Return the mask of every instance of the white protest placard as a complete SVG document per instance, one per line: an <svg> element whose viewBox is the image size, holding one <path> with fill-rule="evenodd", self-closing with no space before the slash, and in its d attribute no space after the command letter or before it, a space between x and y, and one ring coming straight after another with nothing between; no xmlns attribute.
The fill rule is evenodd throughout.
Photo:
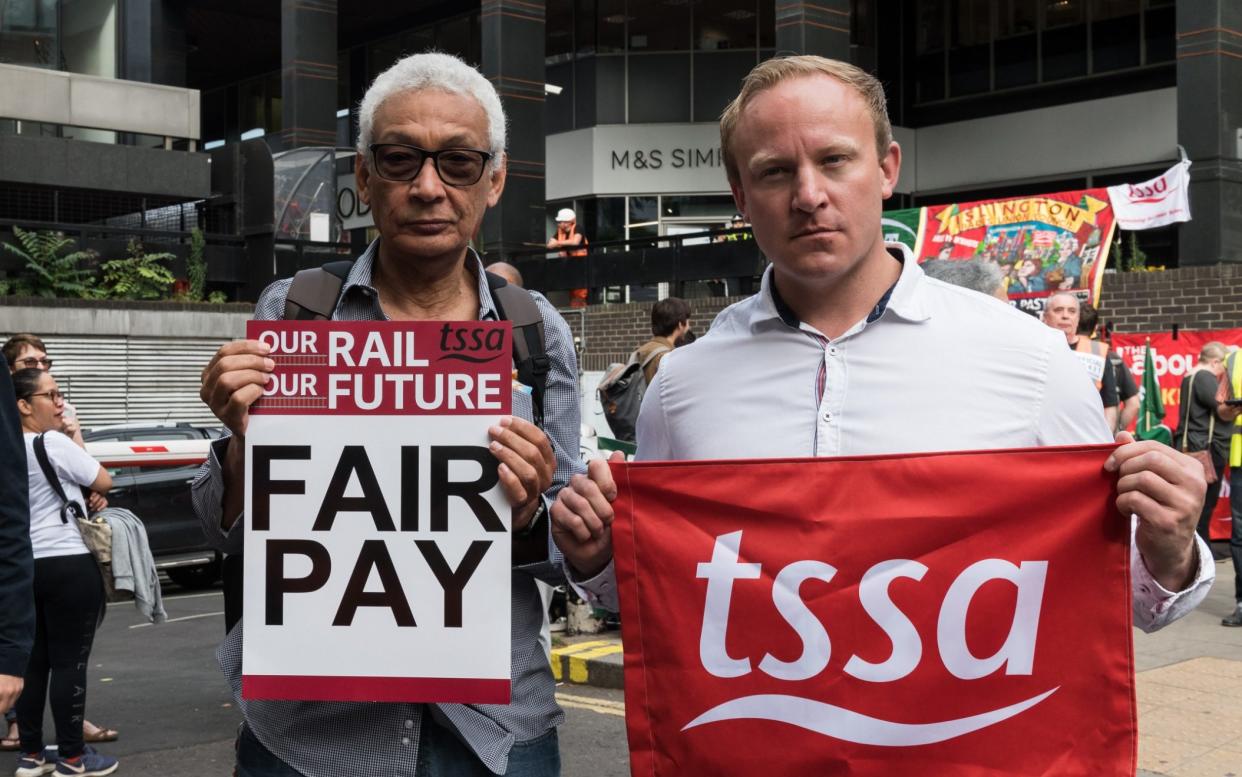
<svg viewBox="0 0 1242 777"><path fill-rule="evenodd" d="M506 322L339 322L250 321L247 336L270 344L276 368L262 398L252 407L246 436L243 697L248 699L508 703L510 690L511 515L489 447L488 428L512 411L511 325Z"/></svg>

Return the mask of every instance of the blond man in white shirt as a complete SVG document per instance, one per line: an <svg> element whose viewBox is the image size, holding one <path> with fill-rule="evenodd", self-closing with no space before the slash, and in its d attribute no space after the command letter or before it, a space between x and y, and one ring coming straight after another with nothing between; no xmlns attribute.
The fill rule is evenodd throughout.
<svg viewBox="0 0 1242 777"><path fill-rule="evenodd" d="M638 458L651 460L827 456L1021 447L1111 442L1094 387L1058 333L1002 303L925 277L907 249L882 242L881 213L898 180L902 150L892 139L880 82L849 64L805 56L765 61L754 69L721 119L722 151L733 194L771 265L758 294L725 310L695 347L670 354L645 397L637 428ZM1165 446L1123 436L1105 466L1119 473L1118 520L1136 515L1132 572L1135 624L1148 631L1159 628L1198 605L1214 578L1214 566L1194 531L1206 486L1199 463ZM552 510L554 535L578 588L603 606L617 607L610 527L616 488L605 463L599 460L561 492Z"/></svg>

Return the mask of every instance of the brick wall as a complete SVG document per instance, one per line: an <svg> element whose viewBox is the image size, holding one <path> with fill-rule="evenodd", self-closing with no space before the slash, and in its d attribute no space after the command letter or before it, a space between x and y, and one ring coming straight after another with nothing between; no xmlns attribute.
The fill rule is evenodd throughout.
<svg viewBox="0 0 1242 777"><path fill-rule="evenodd" d="M1101 294L1101 320L1109 322L1115 331L1128 333L1166 331L1175 323L1182 329L1213 329L1242 327L1242 265L1222 264L1210 266L1181 268L1160 272L1106 273ZM582 353L582 367L587 370L602 370L610 363L624 360L633 349L650 337L650 303L592 306L585 314L585 321L577 314L566 315L579 337L582 324L586 327L585 347ZM692 299L692 327L698 335L703 333L720 310L741 297Z"/></svg>
<svg viewBox="0 0 1242 777"><path fill-rule="evenodd" d="M1115 331L1131 333L1169 330L1174 323L1183 329L1218 329L1242 326L1242 265L1221 264L1217 265L1173 269L1161 272L1123 273L1105 273L1101 294L1101 320L1110 322Z"/></svg>
<svg viewBox="0 0 1242 777"><path fill-rule="evenodd" d="M586 338L581 358L583 370L604 370L608 364L625 361L633 350L651 338L651 303L633 303L591 306L585 315ZM689 298L691 309L691 327L698 336L704 334L719 311L743 297ZM575 335L580 336L581 317L572 313L565 316L575 330Z"/></svg>

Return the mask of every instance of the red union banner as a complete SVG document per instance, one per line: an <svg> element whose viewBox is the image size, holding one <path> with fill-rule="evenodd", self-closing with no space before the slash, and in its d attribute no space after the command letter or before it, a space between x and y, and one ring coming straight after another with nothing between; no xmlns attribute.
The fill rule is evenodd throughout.
<svg viewBox="0 0 1242 777"><path fill-rule="evenodd" d="M1242 329L1218 330L1181 330L1175 339L1169 331L1146 334L1112 334L1111 345L1122 357L1140 387L1143 379L1146 343L1149 339L1154 352L1153 359L1166 413L1163 422L1171 431L1179 428L1179 408L1181 397L1181 382L1197 363L1199 354L1204 345L1214 341L1221 342L1227 347L1242 347ZM1230 508L1228 467L1222 481L1220 497L1215 507L1209 529L1210 537L1215 540L1228 540L1231 535L1232 518ZM1173 443L1180 446L1180 435Z"/></svg>
<svg viewBox="0 0 1242 777"><path fill-rule="evenodd" d="M1030 313L1039 314L1047 297L1058 290L1074 291L1082 300L1098 301L1102 276L1114 229L1114 217L1106 189L1098 188L1025 197L927 206L915 254L920 262L932 259L976 259L997 264L1006 276L1008 294L1014 305Z"/></svg>
<svg viewBox="0 0 1242 777"><path fill-rule="evenodd" d="M624 633L626 703L632 774L653 777L680 775L895 775L1133 775L1137 766L1127 523L1114 509L1114 480L1101 469L1110 446L843 459L614 464L619 489L614 537Z"/></svg>

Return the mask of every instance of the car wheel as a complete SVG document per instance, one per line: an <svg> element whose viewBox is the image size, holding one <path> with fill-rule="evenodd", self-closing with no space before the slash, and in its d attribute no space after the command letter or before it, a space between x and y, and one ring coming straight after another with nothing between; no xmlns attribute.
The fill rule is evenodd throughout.
<svg viewBox="0 0 1242 777"><path fill-rule="evenodd" d="M221 571L219 561L210 563L192 566L173 567L166 570L171 581L187 589L203 589L212 586L220 577Z"/></svg>

